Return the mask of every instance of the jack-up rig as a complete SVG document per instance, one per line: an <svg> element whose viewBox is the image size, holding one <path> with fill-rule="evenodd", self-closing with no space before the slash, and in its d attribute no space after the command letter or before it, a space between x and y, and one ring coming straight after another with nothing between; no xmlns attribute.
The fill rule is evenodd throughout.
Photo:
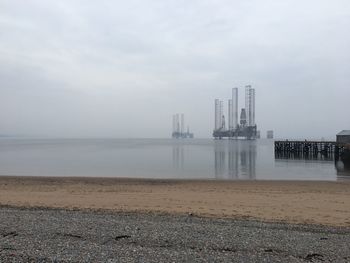
<svg viewBox="0 0 350 263"><path fill-rule="evenodd" d="M183 112L180 116L180 114L177 114L173 115L173 127L172 138L181 139L192 138L190 139L194 138L194 134L190 132L189 127L190 126L187 126L187 130L185 133L185 120ZM181 115L181 119L180 121L180 117Z"/></svg>
<svg viewBox="0 0 350 263"><path fill-rule="evenodd" d="M250 84L245 87L245 108L241 109L240 117L240 121L238 124L238 88L232 88L232 99L228 99L228 128L226 128L225 118L224 113L224 101L215 98L215 127L213 133L213 137L216 139L221 139L225 137L232 139L242 138L249 139L257 139L257 126L255 123L255 89L252 88Z"/></svg>

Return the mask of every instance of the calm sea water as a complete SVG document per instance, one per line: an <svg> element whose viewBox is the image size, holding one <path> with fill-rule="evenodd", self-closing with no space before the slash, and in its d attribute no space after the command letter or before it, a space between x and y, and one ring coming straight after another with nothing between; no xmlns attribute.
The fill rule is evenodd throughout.
<svg viewBox="0 0 350 263"><path fill-rule="evenodd" d="M337 171L334 161L330 160L309 160L275 159L273 140L246 141L201 139L187 140L159 139L0 139L0 175L41 176L84 176L107 177L161 178L210 179L251 180L327 180L332 181L350 178L350 174Z"/></svg>

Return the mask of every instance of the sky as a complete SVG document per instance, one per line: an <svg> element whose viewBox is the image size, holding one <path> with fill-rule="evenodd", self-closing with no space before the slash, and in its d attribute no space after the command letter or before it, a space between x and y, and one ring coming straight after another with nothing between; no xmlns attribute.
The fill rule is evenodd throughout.
<svg viewBox="0 0 350 263"><path fill-rule="evenodd" d="M274 130L275 137L287 139L298 138L334 138L336 133L350 126L350 1L346 0L171 0L136 0L120 1L62 0L58 1L42 0L0 0L0 134L28 136L59 137L95 137L168 138L172 130L172 114L184 112L186 121L197 138L210 138L214 127L214 98L227 99L231 97L231 88L239 87L240 108L244 106L244 85L251 85L256 91L256 122L264 137L267 130Z"/></svg>

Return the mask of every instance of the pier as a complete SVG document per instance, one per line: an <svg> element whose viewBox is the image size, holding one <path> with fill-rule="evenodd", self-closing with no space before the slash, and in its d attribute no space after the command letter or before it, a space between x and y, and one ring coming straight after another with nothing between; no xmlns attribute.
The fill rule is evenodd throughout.
<svg viewBox="0 0 350 263"><path fill-rule="evenodd" d="M319 155L327 157L330 156L334 156L336 160L337 158L344 153L345 145L346 144L333 141L291 141L285 140L287 141L275 141L274 145L275 147L275 155L280 157L293 155L296 156L317 156Z"/></svg>

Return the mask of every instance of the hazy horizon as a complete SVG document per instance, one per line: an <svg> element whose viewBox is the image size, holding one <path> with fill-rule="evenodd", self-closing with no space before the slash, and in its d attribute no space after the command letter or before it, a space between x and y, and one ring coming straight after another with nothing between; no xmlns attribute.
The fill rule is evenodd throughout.
<svg viewBox="0 0 350 263"><path fill-rule="evenodd" d="M266 130L274 130L276 138L296 138L335 139L335 134L344 129L350 129L350 120L347 115L350 111L350 34L350 2L345 0L275 1L228 1L173 1L169 0L139 1L61 1L57 2L38 0L28 2L15 0L0 0L0 134L38 137L85 138L165 138L170 137L172 129L172 114L184 113L188 124L197 138L210 138L214 125L214 99L218 98L226 100L231 97L231 88L239 87L240 109L244 101L244 85L251 85L256 91L256 122L262 138L266 137Z"/></svg>

